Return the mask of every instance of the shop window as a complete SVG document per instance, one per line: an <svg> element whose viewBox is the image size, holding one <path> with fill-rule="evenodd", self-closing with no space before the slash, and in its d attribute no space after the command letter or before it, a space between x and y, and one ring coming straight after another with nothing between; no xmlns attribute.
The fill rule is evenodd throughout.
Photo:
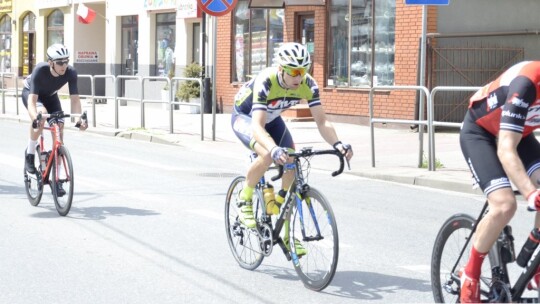
<svg viewBox="0 0 540 304"><path fill-rule="evenodd" d="M161 76L168 76L169 73L174 73L174 59L175 39L176 35L175 31L176 25L176 13L161 13L156 15L156 43L157 41L156 50L156 75Z"/></svg>
<svg viewBox="0 0 540 304"><path fill-rule="evenodd" d="M334 47L329 49L328 74L327 85L342 87L361 87L375 85L394 85L395 18L395 0L331 0L330 11L330 25L329 44ZM375 1L375 10L371 8Z"/></svg>
<svg viewBox="0 0 540 304"><path fill-rule="evenodd" d="M4 15L0 20L0 72L8 73L11 72L11 37L12 39L11 29L12 19L8 15Z"/></svg>
<svg viewBox="0 0 540 304"><path fill-rule="evenodd" d="M55 9L47 18L47 47L53 44L57 43L64 44L64 15L62 11Z"/></svg>
<svg viewBox="0 0 540 304"><path fill-rule="evenodd" d="M35 52L36 47L35 45L36 39L35 22L36 18L34 14L29 12L23 17L22 36L22 65L20 68L19 74L24 75L28 75L32 72L34 67L36 63Z"/></svg>
<svg viewBox="0 0 540 304"><path fill-rule="evenodd" d="M235 9L233 25L234 37L233 48L234 46L234 58L232 82L245 82L268 66L274 65L274 56L283 41L284 9L248 9L248 0L239 0Z"/></svg>

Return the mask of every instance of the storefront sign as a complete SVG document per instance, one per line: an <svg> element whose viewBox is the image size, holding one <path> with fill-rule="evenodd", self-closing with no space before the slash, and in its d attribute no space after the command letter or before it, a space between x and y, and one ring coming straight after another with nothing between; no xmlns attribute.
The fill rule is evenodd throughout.
<svg viewBox="0 0 540 304"><path fill-rule="evenodd" d="M42 0L38 1L35 1L35 5L38 9L55 8L62 7L70 5L71 0Z"/></svg>
<svg viewBox="0 0 540 304"><path fill-rule="evenodd" d="M0 0L0 13L8 13L12 11L12 0Z"/></svg>
<svg viewBox="0 0 540 304"><path fill-rule="evenodd" d="M201 11L197 4L197 0L181 0L183 1L179 1L177 9L177 17L178 19L191 18L196 18L201 17Z"/></svg>
<svg viewBox="0 0 540 304"><path fill-rule="evenodd" d="M144 0L144 8L148 10L153 10L172 9L176 9L177 6L177 0ZM183 2L186 0L179 0L178 2Z"/></svg>
<svg viewBox="0 0 540 304"><path fill-rule="evenodd" d="M97 51L77 51L76 54L75 59L75 63L97 63L98 61L99 56Z"/></svg>

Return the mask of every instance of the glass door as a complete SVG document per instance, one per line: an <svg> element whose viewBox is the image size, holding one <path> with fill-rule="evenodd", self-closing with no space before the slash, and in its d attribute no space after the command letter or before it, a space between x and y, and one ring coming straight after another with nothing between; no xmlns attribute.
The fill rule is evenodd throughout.
<svg viewBox="0 0 540 304"><path fill-rule="evenodd" d="M121 54L122 70L121 75L138 75L138 16L123 16L122 19L122 43L121 47L122 51Z"/></svg>

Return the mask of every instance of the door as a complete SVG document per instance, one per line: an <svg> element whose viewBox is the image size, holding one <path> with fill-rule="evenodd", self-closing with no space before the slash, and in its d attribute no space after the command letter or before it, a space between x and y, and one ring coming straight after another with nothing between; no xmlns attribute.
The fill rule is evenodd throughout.
<svg viewBox="0 0 540 304"><path fill-rule="evenodd" d="M121 55L122 69L121 75L137 75L138 71L138 16L123 16L122 19L122 43L121 47L122 51Z"/></svg>

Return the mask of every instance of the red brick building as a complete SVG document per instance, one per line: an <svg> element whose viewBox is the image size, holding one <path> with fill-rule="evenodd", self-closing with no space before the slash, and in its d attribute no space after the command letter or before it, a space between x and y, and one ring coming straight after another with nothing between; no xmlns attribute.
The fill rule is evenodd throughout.
<svg viewBox="0 0 540 304"><path fill-rule="evenodd" d="M272 66L273 49L280 42L296 41L305 44L312 53L313 69L312 73L319 85L322 101L327 113L331 115L333 120L348 122L364 123L369 114L368 109L368 94L372 83L384 85L417 85L419 61L420 41L422 30L422 6L405 6L404 1L386 0L377 0L374 9L371 5L374 0L326 0L325 6L289 6L281 10L247 9L247 0L240 0L233 13L217 18L216 91L217 101L225 113L231 111L233 98L240 86L251 76L255 74L257 69L252 64L257 60L266 57L266 66ZM384 91L376 93L374 106L375 116L400 119L413 119L415 114L416 91ZM428 32L436 32L436 21L437 7L428 8ZM267 37L266 49L262 56L256 54L260 45L260 36ZM282 23L271 22L276 15ZM282 29L282 37L275 38L277 32ZM247 26L241 25L246 18L250 20ZM263 18L268 21L265 26L259 20ZM266 30L266 35L258 35Z"/></svg>

